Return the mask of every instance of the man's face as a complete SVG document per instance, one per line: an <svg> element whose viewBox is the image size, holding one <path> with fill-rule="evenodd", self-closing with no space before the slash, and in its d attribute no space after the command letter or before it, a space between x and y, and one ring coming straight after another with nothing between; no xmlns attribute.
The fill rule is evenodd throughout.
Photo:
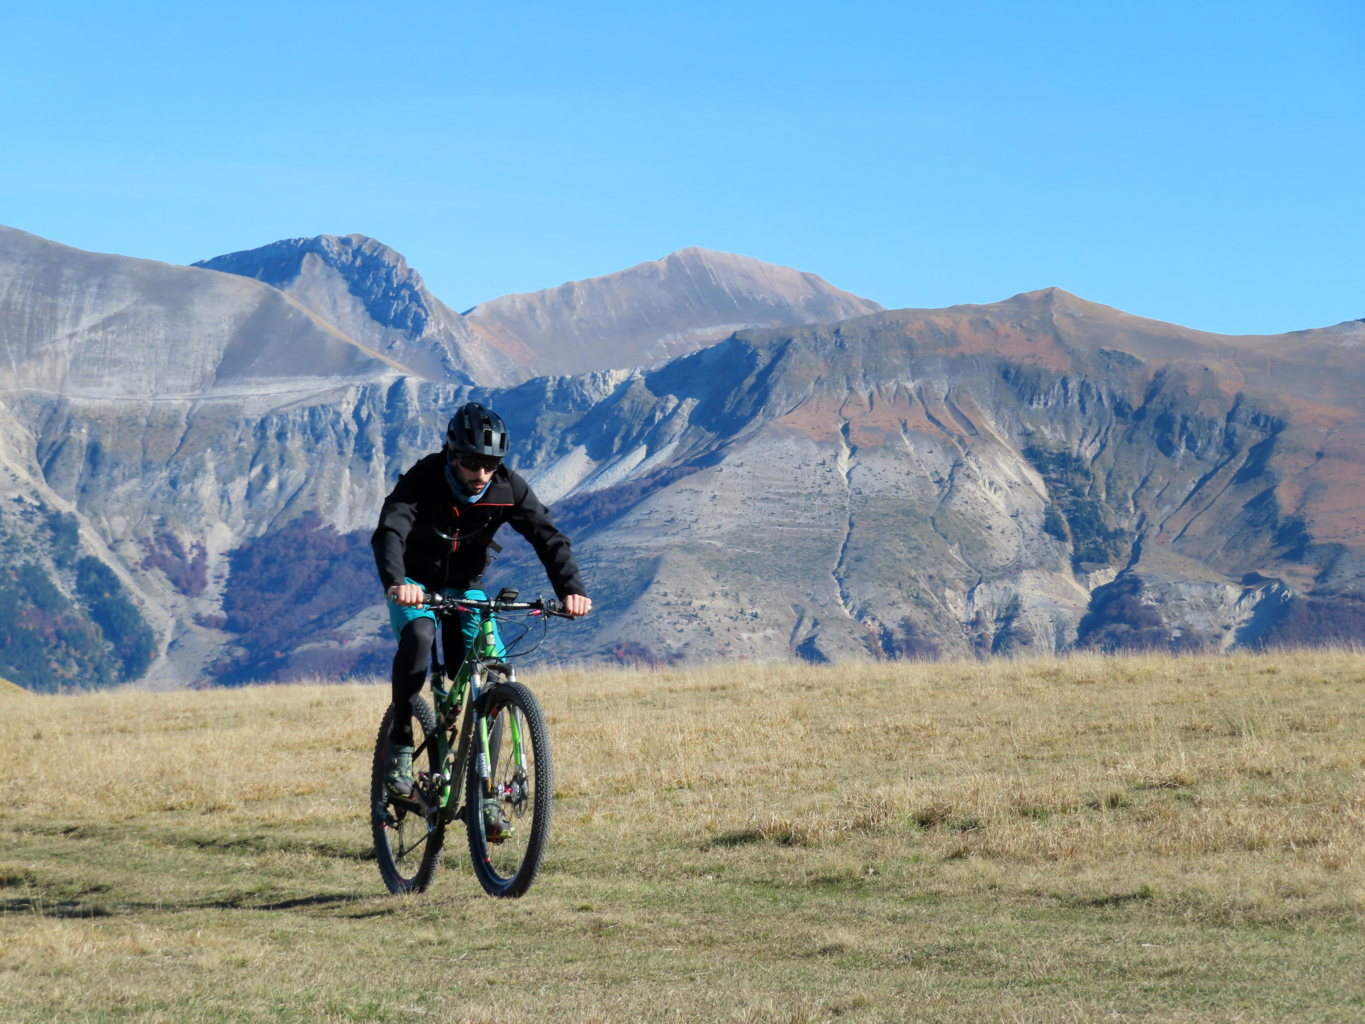
<svg viewBox="0 0 1365 1024"><path fill-rule="evenodd" d="M448 452L447 456L454 476L467 495L472 496L481 492L487 485L501 461L495 458L452 452Z"/></svg>

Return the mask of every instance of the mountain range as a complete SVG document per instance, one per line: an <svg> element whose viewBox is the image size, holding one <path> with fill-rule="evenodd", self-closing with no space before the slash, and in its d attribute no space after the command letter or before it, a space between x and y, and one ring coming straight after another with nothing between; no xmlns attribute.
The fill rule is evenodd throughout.
<svg viewBox="0 0 1365 1024"><path fill-rule="evenodd" d="M701 348L739 329L833 321L882 310L880 305L838 290L819 277L745 257L692 248L606 276L532 294L505 295L458 314L434 297L400 254L375 240L358 234L283 241L202 261L193 266L253 278L275 287L359 343L399 365L407 374L431 380L508 386L536 376L578 374L654 363Z"/></svg>
<svg viewBox="0 0 1365 1024"><path fill-rule="evenodd" d="M1219 336L1143 319L1050 288L987 305L889 311L803 272L694 248L608 276L484 302L460 315L439 302L397 252L359 234L288 240L182 267L81 251L0 227L0 563L8 564L12 624L0 643L0 674L39 688L86 684L98 638L122 658L100 678L132 675L143 640L117 602L138 609L154 650L146 683L163 686L381 669L391 649L366 541L384 493L415 458L436 448L449 410L472 397L498 409L517 438L513 460L569 532L597 606L594 616L551 632L541 656L663 663L720 658L915 658L1125 647L1215 648L1353 637L1365 620L1360 448L1365 322L1265 337ZM513 537L492 569L496 582L549 590L528 549Z"/></svg>

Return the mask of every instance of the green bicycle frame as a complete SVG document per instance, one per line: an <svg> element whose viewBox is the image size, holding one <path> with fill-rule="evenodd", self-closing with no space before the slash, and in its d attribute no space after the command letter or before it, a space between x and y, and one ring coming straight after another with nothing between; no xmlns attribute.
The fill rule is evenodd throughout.
<svg viewBox="0 0 1365 1024"><path fill-rule="evenodd" d="M482 609L478 640L472 645L448 689L440 687L445 677L432 677L432 688L438 726L434 738L438 764L442 766L443 783L439 801L440 815L448 824L458 816L451 804L452 788L461 784L466 772L476 718L475 709L482 688L483 674L477 671L485 661L499 660L494 612ZM526 770L521 732L516 715L509 715L514 757L518 766ZM486 755L488 748L488 721L481 715L477 715L478 753ZM450 731L462 707L464 712L453 760L450 743ZM484 764L481 771L486 789L490 784L488 764Z"/></svg>

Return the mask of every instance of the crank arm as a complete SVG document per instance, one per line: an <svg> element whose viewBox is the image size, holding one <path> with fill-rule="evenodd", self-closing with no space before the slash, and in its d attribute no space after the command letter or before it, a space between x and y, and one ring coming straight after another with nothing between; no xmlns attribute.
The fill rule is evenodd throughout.
<svg viewBox="0 0 1365 1024"><path fill-rule="evenodd" d="M416 800L411 800L400 797L389 795L388 802L397 809L401 809L422 817L425 817L427 813L427 808L424 801Z"/></svg>

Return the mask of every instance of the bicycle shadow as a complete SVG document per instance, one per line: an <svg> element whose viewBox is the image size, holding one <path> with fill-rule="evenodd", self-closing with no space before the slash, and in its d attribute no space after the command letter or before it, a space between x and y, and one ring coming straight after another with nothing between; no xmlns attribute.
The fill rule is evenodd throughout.
<svg viewBox="0 0 1365 1024"><path fill-rule="evenodd" d="M184 913L203 910L233 910L263 912L286 911L365 903L380 897L369 894L323 894L257 902L246 896L209 900L150 901L144 900L118 900L90 901L78 899L47 899L37 893L0 900L0 913L23 913L58 919L90 919L153 913Z"/></svg>

